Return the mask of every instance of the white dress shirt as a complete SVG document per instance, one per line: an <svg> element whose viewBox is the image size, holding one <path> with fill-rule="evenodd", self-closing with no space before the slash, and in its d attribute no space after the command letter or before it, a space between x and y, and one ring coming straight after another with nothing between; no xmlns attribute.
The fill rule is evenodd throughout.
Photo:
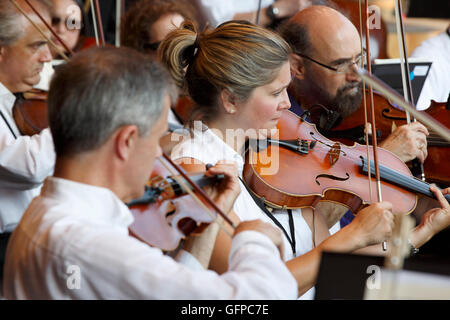
<svg viewBox="0 0 450 320"><path fill-rule="evenodd" d="M234 237L229 258L229 271L221 275L209 270L195 271L164 255L161 250L149 246L129 235L128 228L133 221L132 213L110 190L63 179L48 177L39 197L33 200L11 237L7 250L4 281L4 294L7 299L295 299L297 291L297 283L280 258L277 248L265 235L254 231L245 231Z"/></svg>
<svg viewBox="0 0 450 320"><path fill-rule="evenodd" d="M240 13L245 13L250 12L257 11L258 7L258 0L225 0L227 1L219 0L199 0L204 10L205 14L214 26L216 26L226 21L232 20L235 14ZM274 3L274 0L262 0L261 8L265 8Z"/></svg>
<svg viewBox="0 0 450 320"><path fill-rule="evenodd" d="M446 32L443 32L434 37L424 41L412 52L411 57L420 58L425 58L432 61L432 65L416 105L419 111L426 109L430 106L431 100L435 100L437 102L446 102L450 92L450 34Z"/></svg>
<svg viewBox="0 0 450 320"><path fill-rule="evenodd" d="M49 87L51 79L54 75L55 71L53 67L53 60L52 62L48 62L44 63L43 69L40 74L40 81L37 85L33 86L33 88L38 89L45 91L49 91Z"/></svg>
<svg viewBox="0 0 450 320"><path fill-rule="evenodd" d="M42 183L46 177L52 173L55 161L55 155L52 137L49 129L45 129L39 134L31 136L21 136L13 118L12 110L15 100L15 96L5 87L0 82L0 111L2 116L0 116L0 233L7 232L11 232L17 224L26 208L34 197L38 195Z"/></svg>

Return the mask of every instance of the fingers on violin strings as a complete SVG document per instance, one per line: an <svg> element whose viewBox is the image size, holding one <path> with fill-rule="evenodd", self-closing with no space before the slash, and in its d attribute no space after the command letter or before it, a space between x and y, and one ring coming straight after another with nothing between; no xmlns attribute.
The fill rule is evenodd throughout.
<svg viewBox="0 0 450 320"><path fill-rule="evenodd" d="M224 174L233 177L238 175L238 171L237 166L235 163L227 162L219 162L214 166L209 168L206 173L208 175L213 175Z"/></svg>
<svg viewBox="0 0 450 320"><path fill-rule="evenodd" d="M430 189L435 195L442 208L447 208L450 206L448 202L441 191L438 187L434 185L430 185ZM445 191L445 194L447 194L450 187L443 191Z"/></svg>

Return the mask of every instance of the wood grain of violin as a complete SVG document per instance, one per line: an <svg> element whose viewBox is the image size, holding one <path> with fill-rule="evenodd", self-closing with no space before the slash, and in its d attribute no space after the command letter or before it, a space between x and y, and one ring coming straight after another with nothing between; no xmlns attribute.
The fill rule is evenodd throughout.
<svg viewBox="0 0 450 320"><path fill-rule="evenodd" d="M450 156L450 145L447 141L431 131L427 139L427 145L428 155L424 163L425 174L427 181L436 183L444 187L450 186L450 167L445 165L446 161ZM391 102L376 92L374 92L375 119L377 127L377 141L380 142L387 138L395 128L407 124L405 112L393 106ZM358 110L343 120L336 126L328 131L321 131L325 136L333 140L339 141L350 146L353 142L364 143L364 113L363 102ZM449 103L432 101L430 107L423 111L450 129L450 112Z"/></svg>
<svg viewBox="0 0 450 320"><path fill-rule="evenodd" d="M271 143L257 152L250 149L246 156L246 163L244 167L244 180L249 188L258 196L263 198L268 205L277 208L288 208L315 207L319 201L326 201L337 202L346 206L355 213L365 206L376 201L376 189L374 184L369 193L367 173L362 172L362 163L367 162L366 155L366 147L355 143L350 147L330 140L321 135L316 129L315 125L309 124L291 112L285 110L277 125L279 132L278 140L272 139ZM392 202L394 213L410 213L415 209L417 202L416 191L409 191L409 187L420 186L420 191L430 196L429 185L414 178L406 165L392 153L380 147L380 169L382 177L381 186L384 201ZM385 181L394 177L391 182ZM373 166L371 171L373 175Z"/></svg>
<svg viewBox="0 0 450 320"><path fill-rule="evenodd" d="M23 94L23 95L16 99L13 109L13 117L18 128L21 134L31 136L39 133L48 126L47 92L39 90L33 90Z"/></svg>

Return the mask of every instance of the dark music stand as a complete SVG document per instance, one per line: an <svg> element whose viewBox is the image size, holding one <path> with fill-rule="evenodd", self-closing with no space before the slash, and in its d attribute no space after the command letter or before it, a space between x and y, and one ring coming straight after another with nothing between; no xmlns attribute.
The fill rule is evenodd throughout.
<svg viewBox="0 0 450 320"><path fill-rule="evenodd" d="M373 274L367 271L369 266L376 266L383 267L384 263L384 257L324 252L322 256L315 288L315 300L363 300L366 281ZM405 259L403 270L422 272L439 275L450 276L450 259L424 256L419 255Z"/></svg>
<svg viewBox="0 0 450 320"><path fill-rule="evenodd" d="M376 59L372 64L372 73L396 91L403 97L403 86L402 81L401 68L399 59ZM432 63L431 61L427 61L420 59L409 58L408 61L410 71L411 85L413 93L414 104L416 104L418 100L424 84L430 70Z"/></svg>

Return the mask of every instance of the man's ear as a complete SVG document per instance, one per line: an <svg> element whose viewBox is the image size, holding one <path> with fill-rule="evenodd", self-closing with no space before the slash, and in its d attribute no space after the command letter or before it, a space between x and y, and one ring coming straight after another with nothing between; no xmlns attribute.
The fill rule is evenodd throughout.
<svg viewBox="0 0 450 320"><path fill-rule="evenodd" d="M296 54L292 53L290 55L289 53L289 58L291 73L292 76L297 79L302 80L304 79L305 68L303 60L304 59Z"/></svg>
<svg viewBox="0 0 450 320"><path fill-rule="evenodd" d="M133 125L124 126L117 130L114 140L115 151L118 158L122 160L127 160L130 156L135 150L136 145L139 138L139 132L137 126Z"/></svg>
<svg viewBox="0 0 450 320"><path fill-rule="evenodd" d="M228 90L224 89L223 89L220 95L220 97L221 101L226 113L228 114L232 114L236 113L237 110L236 99Z"/></svg>

